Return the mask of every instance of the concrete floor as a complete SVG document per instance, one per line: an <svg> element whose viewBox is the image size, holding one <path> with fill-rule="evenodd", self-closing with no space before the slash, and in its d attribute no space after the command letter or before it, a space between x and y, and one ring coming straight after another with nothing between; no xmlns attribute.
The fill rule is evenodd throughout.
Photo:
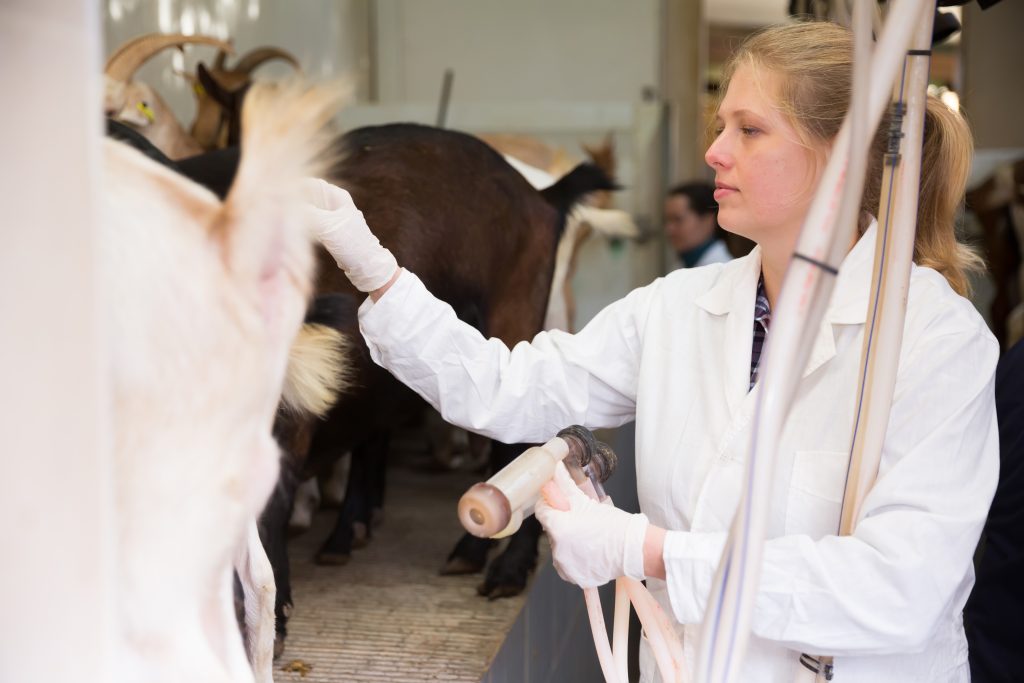
<svg viewBox="0 0 1024 683"><path fill-rule="evenodd" d="M320 511L311 530L291 543L294 609L285 653L275 664L275 680L312 683L426 681L478 682L483 679L523 606L525 596L489 602L475 594L482 575L443 577L437 573L462 531L456 516L457 499L479 477L463 473L428 473L404 466L389 469L385 518L368 547L356 551L346 567L319 567L311 559L333 524L334 511ZM542 564L547 560L546 542L542 542Z"/></svg>

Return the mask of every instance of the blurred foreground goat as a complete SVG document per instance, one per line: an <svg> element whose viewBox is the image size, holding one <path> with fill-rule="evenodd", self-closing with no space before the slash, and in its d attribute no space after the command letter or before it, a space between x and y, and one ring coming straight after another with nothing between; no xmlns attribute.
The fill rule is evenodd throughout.
<svg viewBox="0 0 1024 683"><path fill-rule="evenodd" d="M325 129L340 103L339 91L298 88L282 97L263 85L251 88L243 111L244 155L226 201L120 143L106 141L101 254L107 314L114 430L117 548L118 680L146 681L237 682L254 680L233 613L232 565L277 479L279 451L271 435L289 355L311 291L313 253L305 227L298 179L325 174L330 138Z"/></svg>

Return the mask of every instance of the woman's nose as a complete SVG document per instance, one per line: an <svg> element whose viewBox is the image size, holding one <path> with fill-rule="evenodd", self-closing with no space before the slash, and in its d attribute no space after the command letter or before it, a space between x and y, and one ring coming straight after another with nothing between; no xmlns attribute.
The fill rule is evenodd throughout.
<svg viewBox="0 0 1024 683"><path fill-rule="evenodd" d="M731 163L731 156L728 152L728 146L724 134L719 134L711 144L707 150L704 158L707 164L713 168L727 168Z"/></svg>

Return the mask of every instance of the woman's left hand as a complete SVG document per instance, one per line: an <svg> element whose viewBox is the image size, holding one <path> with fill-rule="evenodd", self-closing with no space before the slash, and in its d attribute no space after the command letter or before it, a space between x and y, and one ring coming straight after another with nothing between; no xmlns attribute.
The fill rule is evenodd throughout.
<svg viewBox="0 0 1024 683"><path fill-rule="evenodd" d="M555 509L542 498L535 506L535 514L548 533L555 567L562 578L583 588L596 587L623 576L644 580L643 545L649 522L645 515L628 513L614 507L609 498L600 503L584 494L574 482L563 464L558 462L553 480L569 502L569 509L563 510Z"/></svg>

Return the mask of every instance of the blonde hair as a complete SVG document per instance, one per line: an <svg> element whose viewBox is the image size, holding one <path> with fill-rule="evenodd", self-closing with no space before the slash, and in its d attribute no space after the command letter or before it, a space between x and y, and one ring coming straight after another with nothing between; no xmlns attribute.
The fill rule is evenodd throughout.
<svg viewBox="0 0 1024 683"><path fill-rule="evenodd" d="M752 34L733 54L725 68L720 93L724 96L730 79L741 65L766 69L778 76L778 87L772 98L780 111L793 125L804 144L811 150L833 141L840 128L850 103L852 84L852 34L848 29L833 23L810 22L772 27ZM955 230L956 218L965 190L973 146L971 133L964 119L935 98L929 95L926 110L914 260L941 273L957 293L966 296L970 293L969 274L985 269L983 261L971 248L957 240ZM881 178L890 116L887 110L874 138L861 206L863 212L878 214L881 193Z"/></svg>

